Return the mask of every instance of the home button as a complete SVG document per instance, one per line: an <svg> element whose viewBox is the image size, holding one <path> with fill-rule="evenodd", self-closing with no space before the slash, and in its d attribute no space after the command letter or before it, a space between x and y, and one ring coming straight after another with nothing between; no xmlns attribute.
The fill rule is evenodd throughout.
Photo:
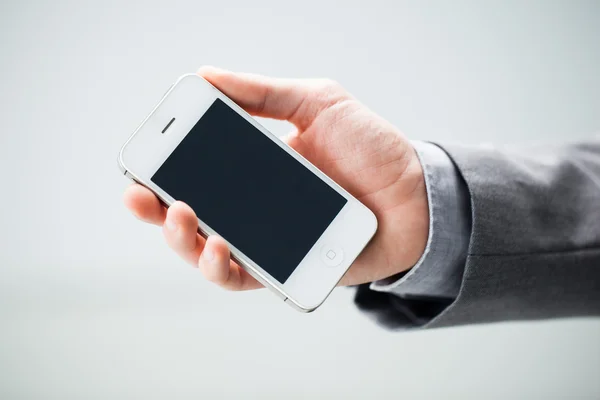
<svg viewBox="0 0 600 400"><path fill-rule="evenodd" d="M326 266L333 267L338 266L343 260L343 250L337 246L331 245L325 245L321 248L320 257L321 255L321 260Z"/></svg>

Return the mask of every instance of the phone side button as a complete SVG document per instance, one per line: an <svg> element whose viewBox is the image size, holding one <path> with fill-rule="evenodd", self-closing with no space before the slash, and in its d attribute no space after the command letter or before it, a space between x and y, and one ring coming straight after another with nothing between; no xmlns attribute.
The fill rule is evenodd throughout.
<svg viewBox="0 0 600 400"><path fill-rule="evenodd" d="M338 246L327 244L321 247L320 256L321 262L327 266L332 267L338 266L343 260L344 256L343 250Z"/></svg>

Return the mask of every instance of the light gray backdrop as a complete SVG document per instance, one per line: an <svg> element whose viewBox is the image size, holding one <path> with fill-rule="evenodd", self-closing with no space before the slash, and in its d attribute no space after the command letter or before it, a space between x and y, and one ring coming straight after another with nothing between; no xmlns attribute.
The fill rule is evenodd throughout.
<svg viewBox="0 0 600 400"><path fill-rule="evenodd" d="M483 2L313 1L104 1L97 2L3 1L0 7L0 180L2 184L0 278L0 399L358 398L598 398L600 394L600 320L579 320L505 324L400 334L381 330L353 308L350 289L337 289L320 311L306 316L292 310L268 292L228 293L205 282L197 271L185 265L168 250L159 229L138 223L122 206L121 195L128 182L117 172L117 150L176 77L205 64L280 76L336 78L365 103L414 138L468 142L520 143L581 138L600 129L600 5L598 1ZM290 128L282 123L266 122L279 135Z"/></svg>

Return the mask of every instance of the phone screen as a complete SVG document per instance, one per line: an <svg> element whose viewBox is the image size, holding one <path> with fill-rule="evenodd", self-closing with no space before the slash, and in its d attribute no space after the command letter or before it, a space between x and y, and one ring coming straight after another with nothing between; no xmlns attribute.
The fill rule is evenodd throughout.
<svg viewBox="0 0 600 400"><path fill-rule="evenodd" d="M281 283L285 282L348 201L337 192L222 101L217 99L150 179L175 199L189 204L200 219Z"/></svg>

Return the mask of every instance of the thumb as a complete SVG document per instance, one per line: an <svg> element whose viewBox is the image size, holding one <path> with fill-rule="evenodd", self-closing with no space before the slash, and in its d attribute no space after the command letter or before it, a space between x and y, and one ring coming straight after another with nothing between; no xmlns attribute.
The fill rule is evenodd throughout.
<svg viewBox="0 0 600 400"><path fill-rule="evenodd" d="M208 66L198 69L198 74L208 81L252 115L290 121L301 131L306 129L318 115L321 111L348 96L337 84L328 80L294 79L272 78L259 75L244 73L237 73Z"/></svg>

